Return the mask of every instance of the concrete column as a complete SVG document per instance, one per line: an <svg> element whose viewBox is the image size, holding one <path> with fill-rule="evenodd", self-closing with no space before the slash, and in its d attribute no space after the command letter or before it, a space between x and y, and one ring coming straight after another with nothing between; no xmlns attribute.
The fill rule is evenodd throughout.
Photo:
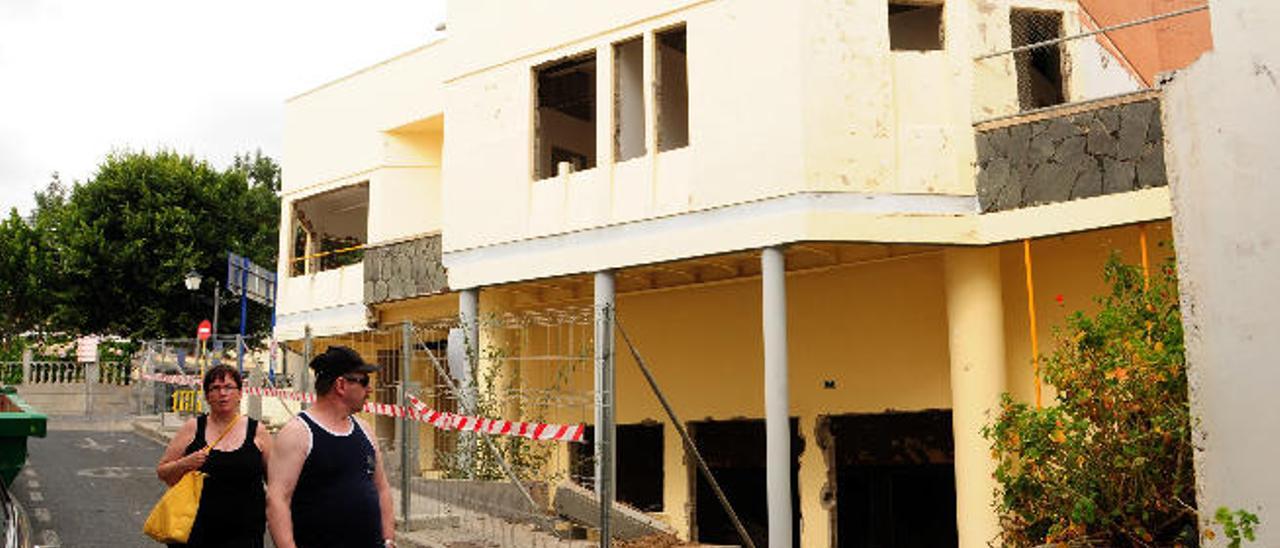
<svg viewBox="0 0 1280 548"><path fill-rule="evenodd" d="M610 270L595 273L594 286L594 307L595 321L594 342L595 364L595 458L596 493L601 505L600 527L602 547L609 547L611 531L610 524L611 510L615 497L615 412L616 406L615 387L614 339L615 285L614 274Z"/></svg>
<svg viewBox="0 0 1280 548"><path fill-rule="evenodd" d="M770 247L762 250L761 258L762 276L764 363L764 390L766 433L766 475L769 541L770 547L790 547L792 542L791 471L791 449L790 445L787 322L785 255L780 248Z"/></svg>
<svg viewBox="0 0 1280 548"><path fill-rule="evenodd" d="M459 297L459 317L465 340L465 366L454 374L464 394L458 395L465 400L463 407L470 409L474 403L474 398L472 393L472 376L476 373L480 357L479 308L479 288L460 290Z"/></svg>
<svg viewBox="0 0 1280 548"><path fill-rule="evenodd" d="M31 371L33 359L33 353L32 349L28 347L29 348L24 348L22 356L22 382L25 384L31 382Z"/></svg>
<svg viewBox="0 0 1280 548"><path fill-rule="evenodd" d="M472 377L479 373L480 345L479 314L479 287L459 291L459 316L464 342L462 364L451 372L457 382L460 413L475 413L476 387ZM470 475L473 460L472 449L476 448L475 440L470 433L460 433L459 439L461 448L457 454L458 465Z"/></svg>
<svg viewBox="0 0 1280 548"><path fill-rule="evenodd" d="M964 547L986 547L1000 532L993 495L998 485L993 476L996 463L991 457L989 445L980 432L994 414L1001 394L1005 389L1005 356L999 252L998 248L950 249L945 256L945 283L948 324L955 455L956 506L959 546Z"/></svg>

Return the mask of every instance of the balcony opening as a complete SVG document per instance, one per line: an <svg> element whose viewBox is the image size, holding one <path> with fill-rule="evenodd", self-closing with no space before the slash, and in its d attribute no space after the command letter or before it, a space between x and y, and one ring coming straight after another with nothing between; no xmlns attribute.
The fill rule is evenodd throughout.
<svg viewBox="0 0 1280 548"><path fill-rule="evenodd" d="M614 71L615 84L614 107L614 152L617 162L646 155L645 134L644 79L644 40L638 37L614 45Z"/></svg>
<svg viewBox="0 0 1280 548"><path fill-rule="evenodd" d="M314 273L360 263L367 240L367 229L369 194L368 182L358 184L323 193L294 202L292 230L293 237L290 261L290 276Z"/></svg>
<svg viewBox="0 0 1280 548"><path fill-rule="evenodd" d="M616 456L616 492L617 500L645 512L663 512L664 461L663 456L663 425L656 422L645 422L636 424L616 424L617 447ZM583 443L570 445L570 477L574 482L587 489L594 489L595 474L594 467L594 428L588 425L584 431Z"/></svg>
<svg viewBox="0 0 1280 548"><path fill-rule="evenodd" d="M686 40L686 27L682 25L656 33L657 90L657 147L659 152L681 148L689 145L688 95L688 86Z"/></svg>
<svg viewBox="0 0 1280 548"><path fill-rule="evenodd" d="M1014 53L1017 78L1019 104L1022 110L1031 110L1064 103L1066 95L1061 43L1057 43ZM1012 9L1010 14L1012 47L1020 47L1056 39L1063 36L1061 12L1020 9Z"/></svg>
<svg viewBox="0 0 1280 548"><path fill-rule="evenodd" d="M891 51L929 51L942 50L944 46L943 25L943 5L938 3L921 4L898 1L890 1L888 8L888 20Z"/></svg>
<svg viewBox="0 0 1280 548"><path fill-rule="evenodd" d="M569 162L574 170L590 169L596 166L596 59L593 52L578 57L554 62L534 69L537 101L535 132L535 179L543 179L556 176L561 162Z"/></svg>

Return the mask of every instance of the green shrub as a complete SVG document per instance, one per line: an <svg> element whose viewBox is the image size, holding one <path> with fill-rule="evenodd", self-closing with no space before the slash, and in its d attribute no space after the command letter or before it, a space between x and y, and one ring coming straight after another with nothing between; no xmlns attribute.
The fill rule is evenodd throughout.
<svg viewBox="0 0 1280 548"><path fill-rule="evenodd" d="M1040 410L1017 402L1006 393L996 421L984 430L998 461L996 477L1002 488L998 507L1003 527L1001 542L1009 547L1056 543L1146 546L1197 546L1191 430L1181 318L1172 262L1153 275L1146 290L1141 270L1111 257L1103 272L1111 292L1097 299L1100 310L1091 316L1076 312L1056 335L1056 349L1043 361L1042 380L1056 388L1056 402Z"/></svg>

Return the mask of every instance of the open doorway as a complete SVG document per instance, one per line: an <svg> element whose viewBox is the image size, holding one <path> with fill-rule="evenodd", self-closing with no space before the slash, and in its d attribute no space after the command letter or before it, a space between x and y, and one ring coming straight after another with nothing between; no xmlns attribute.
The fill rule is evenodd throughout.
<svg viewBox="0 0 1280 548"><path fill-rule="evenodd" d="M689 426L695 444L756 546L768 546L768 515L766 477L766 435L764 419L692 422ZM710 486L697 470L696 463L689 459L689 473L694 476L694 528L693 535L700 543L738 545L742 541ZM800 515L798 481L799 456L804 447L797 433L798 421L791 418L791 482L792 546L800 546Z"/></svg>
<svg viewBox="0 0 1280 548"><path fill-rule="evenodd" d="M836 504L833 516L836 545L843 547L866 547L891 548L956 546L954 451L950 410L833 416L824 418L832 440L827 454L836 487Z"/></svg>

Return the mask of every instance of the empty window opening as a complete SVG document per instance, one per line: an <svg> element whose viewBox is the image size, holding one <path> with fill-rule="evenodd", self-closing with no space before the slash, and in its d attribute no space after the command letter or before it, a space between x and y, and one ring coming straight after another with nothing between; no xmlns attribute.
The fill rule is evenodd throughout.
<svg viewBox="0 0 1280 548"><path fill-rule="evenodd" d="M1060 43L1014 53L1016 67L1019 103L1023 111L1060 104L1066 100L1062 47ZM1012 46L1019 47L1063 37L1061 12L1013 9L1010 14Z"/></svg>
<svg viewBox="0 0 1280 548"><path fill-rule="evenodd" d="M291 252L290 275L310 274L363 262L363 252L367 239L367 227L369 194L368 183L365 182L313 196L294 202L292 227L293 241Z"/></svg>
<svg viewBox="0 0 1280 548"><path fill-rule="evenodd" d="M614 129L615 157L619 162L646 154L645 137L644 79L644 43L642 38L636 38L614 45L615 77L615 94L614 101L615 125Z"/></svg>
<svg viewBox="0 0 1280 548"><path fill-rule="evenodd" d="M686 43L686 26L677 27L656 33L657 97L658 151L666 151L688 146L689 142L687 62Z"/></svg>
<svg viewBox="0 0 1280 548"><path fill-rule="evenodd" d="M663 506L664 467L663 426L655 421L636 424L617 425L616 478L616 499L645 512L662 512ZM588 425L584 430L583 443L570 444L570 476L572 480L585 488L593 490L595 481L594 460L594 428Z"/></svg>
<svg viewBox="0 0 1280 548"><path fill-rule="evenodd" d="M951 411L928 411L924 412L866 415L846 415L826 418L833 443L828 446L829 473L835 476L836 506L832 516L836 537L834 545L853 547L956 546L958 541L955 518L954 459Z"/></svg>
<svg viewBox="0 0 1280 548"><path fill-rule="evenodd" d="M560 162L569 161L574 169L589 169L596 166L596 62L594 52L586 55L535 68L537 106L535 139L537 159L535 177L541 179L556 176Z"/></svg>
<svg viewBox="0 0 1280 548"><path fill-rule="evenodd" d="M765 422L758 420L711 421L690 423L690 429L694 442L755 545L768 546L768 512L766 486ZM711 487L696 469L696 464L689 458L689 472L696 483L694 490L694 536L699 542L710 544L741 545L741 540ZM797 479L799 456L804 448L797 433L798 421L791 418L791 480L792 546L800 546L800 524L799 495Z"/></svg>
<svg viewBox="0 0 1280 548"><path fill-rule="evenodd" d="M943 6L939 4L918 4L899 2L890 2L888 9L890 48L895 51L902 50L926 51L943 49Z"/></svg>

